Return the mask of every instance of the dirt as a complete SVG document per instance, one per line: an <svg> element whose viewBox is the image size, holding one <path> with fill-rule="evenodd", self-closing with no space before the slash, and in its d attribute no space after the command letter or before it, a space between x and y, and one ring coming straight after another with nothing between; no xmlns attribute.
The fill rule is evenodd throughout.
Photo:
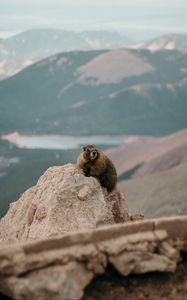
<svg viewBox="0 0 187 300"><path fill-rule="evenodd" d="M86 288L85 293L83 300L139 300L187 300L187 257L183 257L183 261L179 264L177 269L175 273L152 273L140 275L135 275L129 276L125 278L118 273L110 266L105 274L94 279L90 285Z"/></svg>

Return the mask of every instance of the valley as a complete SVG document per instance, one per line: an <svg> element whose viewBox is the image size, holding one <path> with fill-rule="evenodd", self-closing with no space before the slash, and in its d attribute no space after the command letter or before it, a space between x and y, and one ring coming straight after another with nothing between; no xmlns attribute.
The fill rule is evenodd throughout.
<svg viewBox="0 0 187 300"><path fill-rule="evenodd" d="M0 81L0 136L5 138L0 140L0 218L4 215L8 208L10 202L14 201L28 188L35 184L42 173L50 166L74 163L82 145L90 143L99 146L115 163L118 173L118 180L119 188L126 194L131 212L141 212L145 214L146 218L169 215L186 214L186 202L187 198L186 181L187 145L187 57L185 42L185 36L169 36L156 40L133 49L126 46L130 41L118 36L111 46L109 42L112 36L93 33L92 38L99 40L100 44L89 46L80 45L81 51L72 47L62 50L68 52L55 53L55 46L48 49L46 53L39 47L44 44L45 35L42 31L41 45L38 43L37 53L41 52L44 57L40 56L27 67L10 77ZM32 31L6 41L15 47L17 42L17 52L23 60L28 59L32 52L32 47L28 48L28 53L23 46L24 53L19 52L20 41L37 38ZM62 32L51 32L51 40L56 33L57 44ZM4 49L4 41L0 40L0 50ZM49 32L46 32L46 38L49 42ZM10 59L7 55L7 61L14 66ZM70 40L71 34L65 32ZM2 64L0 70L2 75L3 69ZM11 136L14 131L18 133ZM63 49L59 48L57 52Z"/></svg>
<svg viewBox="0 0 187 300"><path fill-rule="evenodd" d="M151 136L124 136L122 145L116 145L112 149L110 144L100 145L100 148L112 159L116 166L118 174L118 187L126 195L130 211L134 213L140 212L145 214L146 218L183 214L186 214L187 188L186 182L187 178L187 130L183 130L171 135L159 138ZM1 151L0 162L0 188L1 194L0 198L1 204L0 216L3 216L7 210L10 202L14 201L28 188L35 184L40 176L44 173L47 168L56 165L62 165L68 163L75 163L77 157L80 151L80 146L72 149L40 149L18 148L13 144L5 140L0 140L0 147ZM85 144L88 144L90 140L84 137ZM75 144L77 140L82 141L76 138ZM98 146L100 144L94 143Z"/></svg>

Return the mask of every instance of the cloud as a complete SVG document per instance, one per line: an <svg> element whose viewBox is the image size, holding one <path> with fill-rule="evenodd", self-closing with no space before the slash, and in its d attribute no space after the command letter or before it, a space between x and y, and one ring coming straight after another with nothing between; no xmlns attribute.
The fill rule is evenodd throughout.
<svg viewBox="0 0 187 300"><path fill-rule="evenodd" d="M114 30L131 35L137 35L138 37L145 36L146 32L150 36L152 32L154 35L161 34L168 32L181 32L183 33L187 31L187 0L159 0L155 1L145 0L114 0L96 0L92 1L84 0L26 0L0 0L1 11L0 12L0 27L2 32L19 32L34 28L62 28L73 31L92 30Z"/></svg>

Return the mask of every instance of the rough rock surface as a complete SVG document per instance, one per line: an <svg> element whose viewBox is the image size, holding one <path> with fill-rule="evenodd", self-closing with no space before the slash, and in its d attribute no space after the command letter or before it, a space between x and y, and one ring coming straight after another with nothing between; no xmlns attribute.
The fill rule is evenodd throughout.
<svg viewBox="0 0 187 300"><path fill-rule="evenodd" d="M95 278L91 283L85 290L83 300L114 300L118 299L123 300L186 300L187 290L187 258L184 256L182 261L178 265L177 270L173 273L158 273L158 272L142 274L143 275L133 275L126 277L122 276L118 273L110 266L104 274Z"/></svg>
<svg viewBox="0 0 187 300"><path fill-rule="evenodd" d="M115 270L120 274L125 277L131 274L140 274L157 271L158 272L175 272L177 265L182 260L181 253L187 252L187 217L178 217L141 221L130 223L104 226L96 229L85 230L56 237L39 240L18 243L14 245L2 247L0 250L0 292L14 299L62 299L80 299L84 294L85 287L89 285L93 278L105 273L109 265L112 265Z"/></svg>
<svg viewBox="0 0 187 300"><path fill-rule="evenodd" d="M140 216L129 216L127 206L124 198L120 192L107 193L106 189L102 188L97 180L91 177L87 178L73 165L69 164L62 167L55 167L48 169L35 186L25 192L19 200L12 204L6 216L0 220L0 298L2 294L17 300L29 300L33 299L44 300L75 300L83 298L87 300L97 299L108 300L128 298L129 300L160 299L174 300L175 299L186 300L187 283L181 277L185 272L177 274L177 266L186 265L183 261L183 254L187 252L187 217L165 218L142 221ZM139 286L139 295L130 287L131 281L133 285L137 282L130 279L129 275L135 274L149 274L149 272L160 272L167 275L169 271L177 281L175 287L171 289L172 283L168 283L168 298L165 297L164 289L155 288L155 294L151 295L149 284L150 280L146 280L147 292ZM117 274L121 284L120 289L116 289L114 277L111 285L99 279L105 278L110 267ZM96 289L102 288L102 294L90 288L96 282ZM125 287L125 278L130 283ZM186 283L183 287L178 281ZM160 281L161 276L157 274Z"/></svg>
<svg viewBox="0 0 187 300"><path fill-rule="evenodd" d="M98 180L92 177L85 177L80 169L79 171L73 164L69 164L62 166L49 168L39 180L36 186L32 187L23 194L19 200L11 204L10 208L5 217L0 220L0 241L6 243L44 238L77 230L86 229L94 229L101 225L111 224L129 221L127 204L122 193L115 191L109 194L106 189L102 188Z"/></svg>

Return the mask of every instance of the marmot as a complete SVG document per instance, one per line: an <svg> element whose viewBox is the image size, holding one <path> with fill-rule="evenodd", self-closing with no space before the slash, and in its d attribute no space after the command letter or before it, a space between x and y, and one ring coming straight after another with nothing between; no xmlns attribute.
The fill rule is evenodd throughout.
<svg viewBox="0 0 187 300"><path fill-rule="evenodd" d="M109 192L113 191L116 186L117 178L117 174L116 169L113 163L103 152L99 150L93 145L88 145L84 147L83 147L81 152L77 159L77 166L82 169L86 177L92 176L97 178L100 182L101 186L107 188L108 192Z"/></svg>

